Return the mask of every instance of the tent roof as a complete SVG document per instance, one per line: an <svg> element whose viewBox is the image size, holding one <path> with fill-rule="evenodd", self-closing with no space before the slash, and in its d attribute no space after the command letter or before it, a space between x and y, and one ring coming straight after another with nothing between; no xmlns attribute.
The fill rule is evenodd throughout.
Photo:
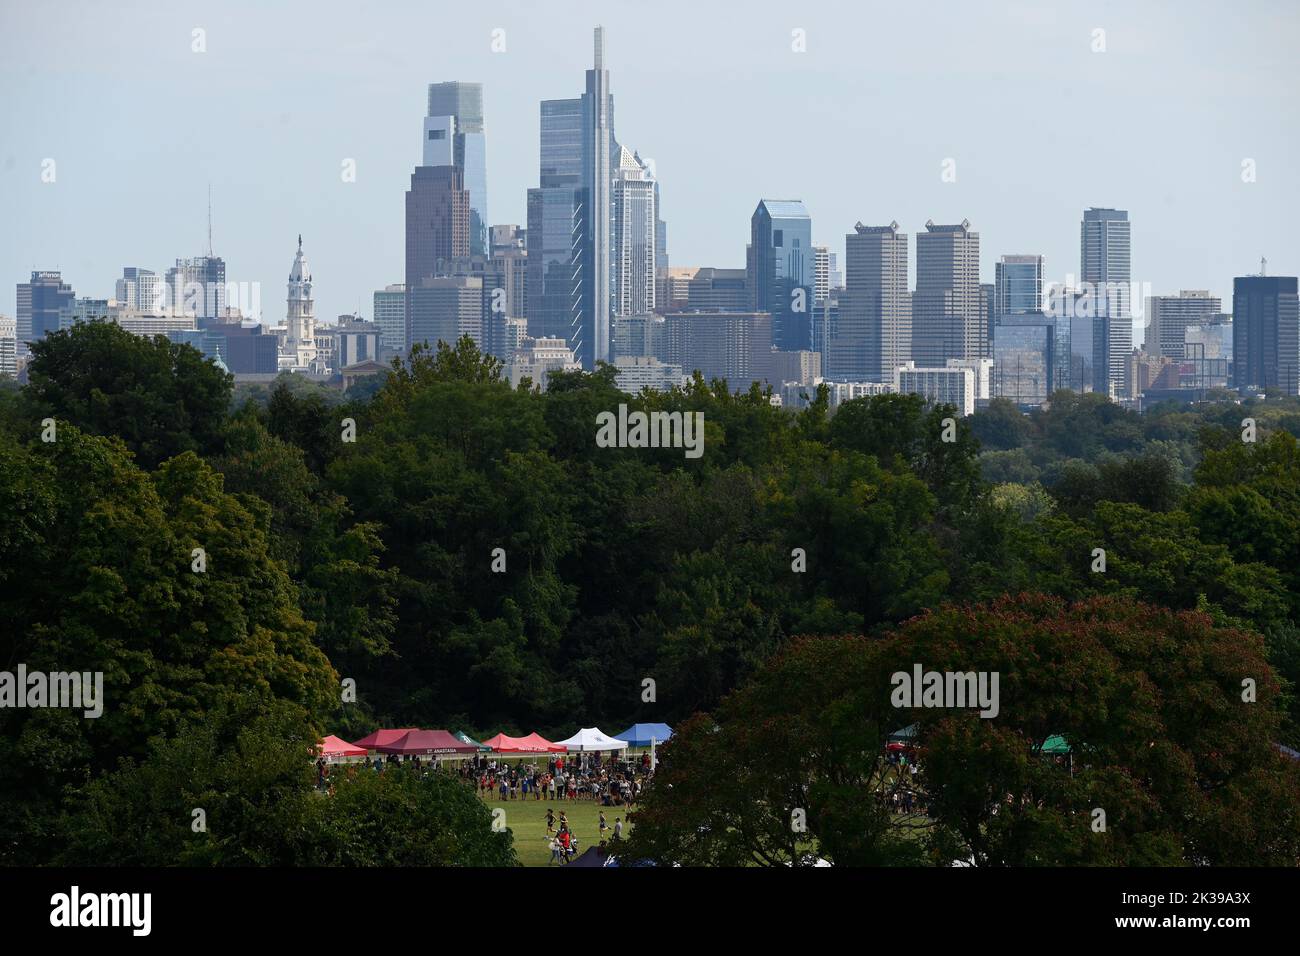
<svg viewBox="0 0 1300 956"><path fill-rule="evenodd" d="M909 741L915 738L918 724L914 723L903 728L896 730L888 735L887 741L899 742Z"/></svg>
<svg viewBox="0 0 1300 956"><path fill-rule="evenodd" d="M500 733L483 741L483 745L497 752L540 753L565 751L565 747L548 741L535 732L523 737L513 737Z"/></svg>
<svg viewBox="0 0 1300 956"><path fill-rule="evenodd" d="M1071 748L1065 738L1060 735L1054 735L1047 738L1044 742L1041 748L1041 752L1051 754L1056 754L1069 753Z"/></svg>
<svg viewBox="0 0 1300 956"><path fill-rule="evenodd" d="M577 752L586 751L604 751L625 749L628 745L627 741L610 737L597 728L582 728L573 736L562 741L557 741L557 745L565 747L569 751Z"/></svg>
<svg viewBox="0 0 1300 956"><path fill-rule="evenodd" d="M479 751L490 751L491 748L476 740L462 730L453 733L454 737L464 743L474 745Z"/></svg>
<svg viewBox="0 0 1300 956"><path fill-rule="evenodd" d="M395 742L377 747L381 752L393 754L418 754L469 753L476 752L478 747L462 742L445 730L412 730Z"/></svg>
<svg viewBox="0 0 1300 956"><path fill-rule="evenodd" d="M321 756L329 757L334 756L364 756L368 753L365 748L351 744L334 735L328 735L322 739L318 746L318 751Z"/></svg>
<svg viewBox="0 0 1300 956"><path fill-rule="evenodd" d="M666 723L638 723L615 735L615 739L624 740L631 746L642 747L650 745L652 740L659 745L671 738L673 732Z"/></svg>
<svg viewBox="0 0 1300 956"><path fill-rule="evenodd" d="M393 743L409 732L417 730L419 728L404 728L400 729L378 729L365 737L355 742L355 746L370 749L378 749L379 746Z"/></svg>

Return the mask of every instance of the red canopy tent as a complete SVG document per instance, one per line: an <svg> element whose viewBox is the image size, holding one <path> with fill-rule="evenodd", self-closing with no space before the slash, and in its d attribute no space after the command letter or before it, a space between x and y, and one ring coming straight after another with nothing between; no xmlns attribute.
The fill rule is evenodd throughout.
<svg viewBox="0 0 1300 956"><path fill-rule="evenodd" d="M418 728L404 728L402 729L378 729L365 737L355 742L354 746L365 748L370 750L379 749L379 747L393 743L408 733L418 730Z"/></svg>
<svg viewBox="0 0 1300 956"><path fill-rule="evenodd" d="M477 746L463 742L445 730L417 730L410 730L399 739L391 743L380 745L374 748L384 753L402 755L460 754L471 754L479 752Z"/></svg>
<svg viewBox="0 0 1300 956"><path fill-rule="evenodd" d="M483 744L496 752L505 753L536 753L565 752L567 748L549 741L534 732L524 737L515 738L500 733L491 738L484 740Z"/></svg>
<svg viewBox="0 0 1300 956"><path fill-rule="evenodd" d="M323 738L318 745L318 754L328 759L334 759L348 757L364 757L368 754L366 749L349 743L334 735L330 735Z"/></svg>

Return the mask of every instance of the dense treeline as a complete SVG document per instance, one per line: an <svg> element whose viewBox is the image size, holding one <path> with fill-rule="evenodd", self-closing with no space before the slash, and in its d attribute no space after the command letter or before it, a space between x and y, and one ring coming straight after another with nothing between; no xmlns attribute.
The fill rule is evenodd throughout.
<svg viewBox="0 0 1300 956"><path fill-rule="evenodd" d="M883 634L944 602L990 602L1024 592L1198 611L1216 628L1256 635L1280 683L1262 707L1279 718L1259 724L1280 742L1300 745L1300 713L1292 688L1300 672L1300 404L1293 400L1161 409L1141 418L1094 396L1055 395L1051 407L1026 418L1000 402L944 432L951 410L894 395L788 412L755 388L739 395L698 378L683 390L631 397L617 391L611 369L552 375L547 393L511 388L471 342L424 352L345 395L285 376L272 387L241 387L187 347L133 337L103 323L54 334L36 346L28 387L0 391L0 653L11 666L104 671L108 704L99 721L59 711L0 711L0 859L103 858L131 846L130 829L95 839L96 820L133 818L120 807L165 804L184 826L148 859L200 862L351 861L322 842L343 823L311 822L312 802L275 801L303 842L286 845L264 819L225 820L225 843L188 843L191 792L179 797L159 780L229 780L257 748L242 737L303 741L322 731L359 736L379 725L566 734L579 726L682 720L713 709L804 635ZM704 412L704 456L688 460L680 449L597 448L595 417L623 403L637 409ZM416 796L361 790L341 807L411 806ZM262 770L294 793L306 787L288 761ZM481 862L511 856L508 843L454 851ZM1259 421L1258 442L1242 443L1239 424L1248 414ZM459 820L483 808L431 800ZM212 802L249 807L213 783ZM343 679L356 681L357 702L341 701ZM192 571L193 549L204 549L206 571ZM1093 571L1096 548L1106 550L1106 572Z"/></svg>

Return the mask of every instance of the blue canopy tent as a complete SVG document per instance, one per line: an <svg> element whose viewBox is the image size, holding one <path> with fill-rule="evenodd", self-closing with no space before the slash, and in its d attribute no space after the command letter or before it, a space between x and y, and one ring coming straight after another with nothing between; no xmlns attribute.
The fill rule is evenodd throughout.
<svg viewBox="0 0 1300 956"><path fill-rule="evenodd" d="M647 723L645 724L635 724L618 734L612 736L616 739L626 741L631 747L650 747L652 740L657 744L662 744L672 737L672 729L665 723Z"/></svg>

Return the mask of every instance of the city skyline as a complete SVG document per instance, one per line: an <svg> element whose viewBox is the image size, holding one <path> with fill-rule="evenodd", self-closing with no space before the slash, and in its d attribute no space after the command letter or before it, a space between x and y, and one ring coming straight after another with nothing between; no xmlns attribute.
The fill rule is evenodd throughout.
<svg viewBox="0 0 1300 956"><path fill-rule="evenodd" d="M120 17L105 25L96 9L60 31L72 52L106 36L121 41L95 61L114 75L44 63L32 53L41 43L0 42L13 95L2 108L12 144L0 157L0 191L15 226L0 241L10 289L35 270L58 270L80 295L111 295L124 265L158 270L206 249L208 183L215 197L214 253L226 260L230 280L278 287L284 248L301 232L314 260L319 316L369 311L373 292L401 279L401 189L420 157L411 132L433 82L482 83L491 223L526 223L526 191L536 186L538 100L571 92L590 62L590 25L606 26L621 135L656 165L672 265L741 268L750 217L760 198L801 198L813 218L813 241L841 257L854 222L896 222L915 236L926 222L969 222L981 234L980 277L988 282L1001 255L1043 254L1047 283L1079 275L1077 218L1089 205L1127 209L1133 222L1133 278L1161 296L1196 287L1230 301L1232 277L1256 271L1262 255L1276 274L1297 271L1284 223L1300 209L1282 173L1298 156L1295 130L1267 119L1297 79L1293 58L1274 59L1297 34L1296 14L1274 3L1251 7L1217 33L1192 23L1171 44L1172 6L1132 11L1115 6L998 9L969 49L977 83L962 85L961 110L938 102L939 91L964 68L925 52L957 46L969 13L955 7L926 26L899 12L875 12L884 25L912 25L864 59L849 46L864 15L849 6L789 14L761 6L742 24L702 11L695 29L667 39L658 20L644 27L625 11L578 5L562 24L522 11L458 14L438 57L339 58L305 73L298 45L281 45L276 59L263 57L277 31L311 50L345 53L382 41L404 51L410 39L382 23L353 36L328 16L290 28L278 12L185 10L157 16L125 35ZM1085 91L1105 124L1071 122L1069 113L1035 115L1044 82L1068 101ZM1129 127L1154 131L1196 118L1221 134L1196 151L1169 138L1137 139ZM990 135L985 128L1007 86L1022 102L1025 136ZM157 115L177 116L169 101L197 85L210 109L182 113L181 134L158 142ZM6 36L42 36L51 26L13 9ZM749 97L777 86L765 109L791 119L759 127ZM162 92L138 61L145 52L176 81ZM219 147L196 151L194 126L217 123ZM877 113L858 117L843 108L859 96L870 85ZM143 85L150 108L121 114L122 96ZM252 102L255 83L276 83L295 108L261 94ZM1100 148L1073 150L1083 130L1101 128ZM438 9L409 9L413 23L438 23ZM1205 91L1236 53L1227 88ZM683 96L687 85L708 97L712 111ZM191 52L193 29L205 29L205 52ZM342 182L339 167L351 158L357 181ZM263 291L263 322L280 319ZM56 162L55 182L41 182L46 159ZM1245 160L1255 162L1256 182L1243 182ZM503 30L504 52L493 53L494 30ZM1104 52L1093 52L1096 29L1104 29ZM737 80L749 80L752 94L738 95ZM887 134L895 148L871 150ZM949 159L956 182L942 179Z"/></svg>

